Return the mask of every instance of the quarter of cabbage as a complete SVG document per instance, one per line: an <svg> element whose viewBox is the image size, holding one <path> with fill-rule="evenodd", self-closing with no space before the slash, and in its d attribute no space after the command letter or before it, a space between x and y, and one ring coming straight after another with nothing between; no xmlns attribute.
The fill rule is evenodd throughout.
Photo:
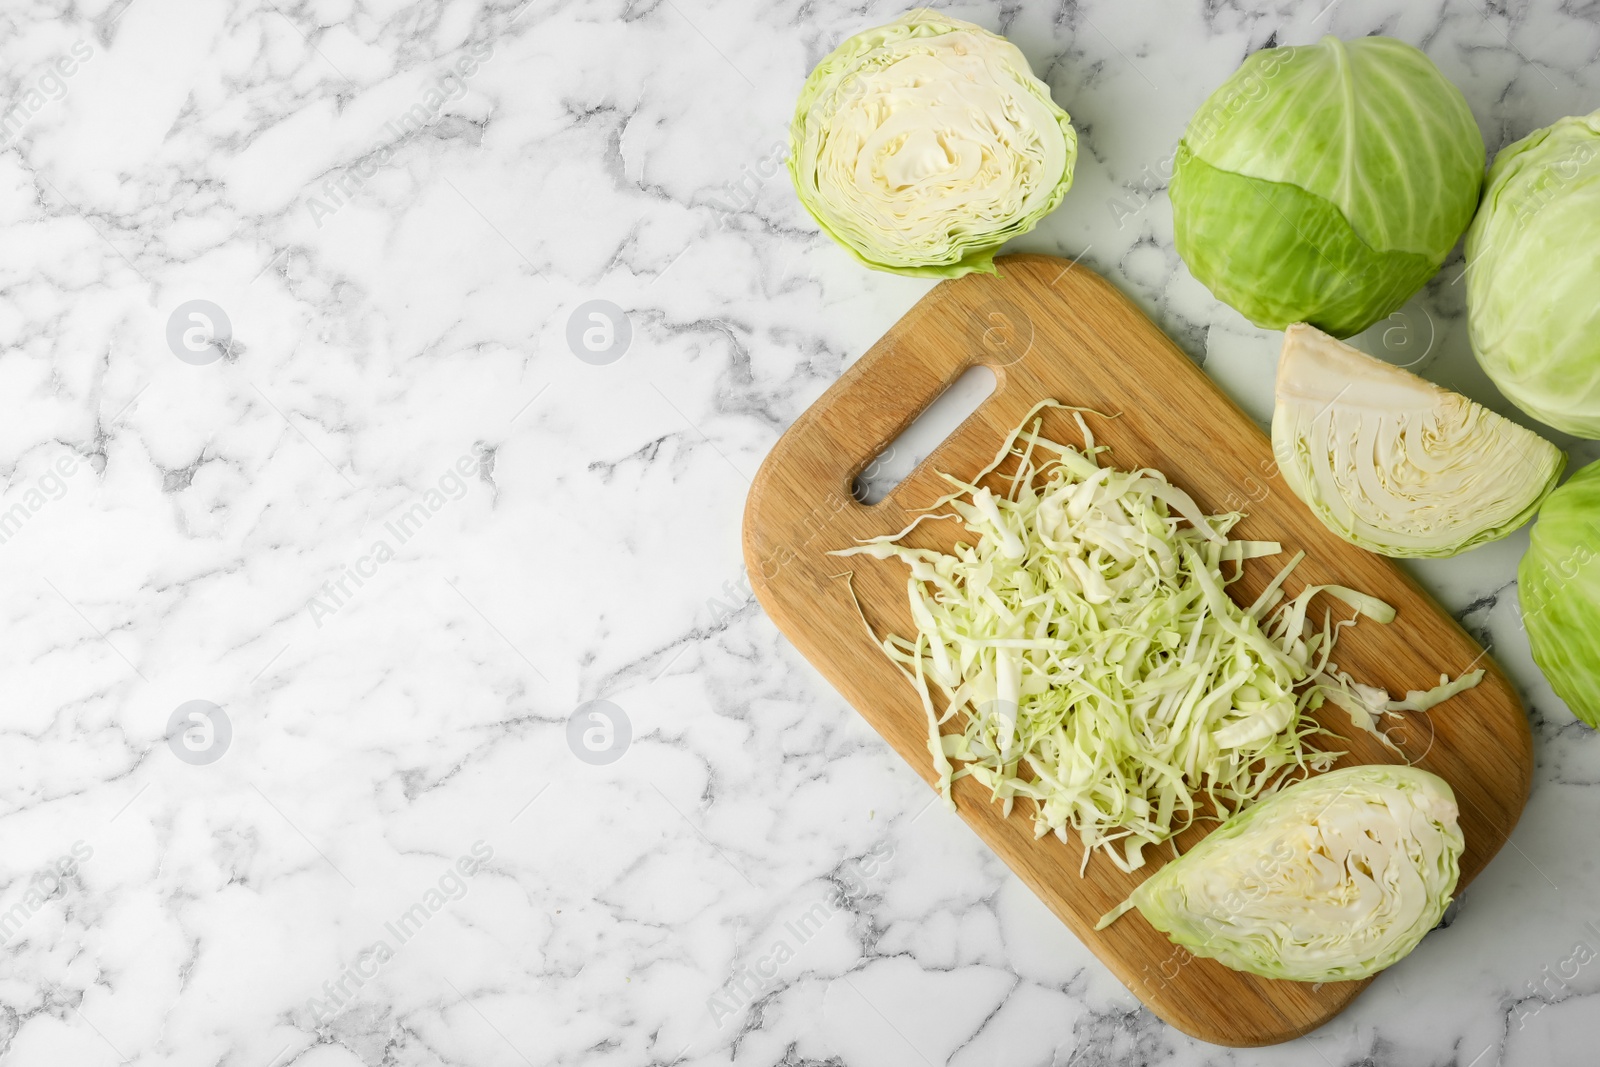
<svg viewBox="0 0 1600 1067"><path fill-rule="evenodd" d="M1482 205L1467 236L1467 309L1472 344L1482 367L1504 394L1526 412L1553 427L1584 438L1600 438L1600 110L1587 116L1565 118L1501 150L1490 169Z"/></svg>
<svg viewBox="0 0 1600 1067"><path fill-rule="evenodd" d="M1464 98L1423 53L1402 42L1378 35L1345 42L1329 36L1316 45L1258 51L1202 105L1190 122L1178 149L1170 188L1176 247L1196 279L1258 326L1275 330L1302 321L1340 338L1357 333L1396 310L1435 272L1473 217L1486 158L1482 138Z"/></svg>
<svg viewBox="0 0 1600 1067"><path fill-rule="evenodd" d="M1533 656L1557 695L1587 725L1600 728L1600 557L1600 465L1599 461L1584 468L1548 498L1540 512L1518 572L1518 591Z"/></svg>
<svg viewBox="0 0 1600 1067"><path fill-rule="evenodd" d="M1078 143L1071 123L1015 45L979 27L921 7L884 26L852 36L821 61L805 82L792 122L788 165L800 202L824 230L866 266L905 275L946 278L977 272L995 273L993 254L1005 241L1025 233L1058 204L1071 184Z"/></svg>
<svg viewBox="0 0 1600 1067"><path fill-rule="evenodd" d="M1181 857L1165 865L1136 889L1128 902L1101 921L1102 928L1132 907L1177 944L1234 969L1269 978L1319 982L1365 979L1405 957L1441 919L1457 883L1464 844L1453 791L1440 777L1417 767L1370 765L1332 771L1286 788L1232 818Z"/></svg>
<svg viewBox="0 0 1600 1067"><path fill-rule="evenodd" d="M1447 557L1504 536L1524 525L1556 486L1567 457L1550 442L1461 395L1442 388L1301 324L1287 329L1279 365L1272 437L1276 462L1288 486L1336 534L1358 546L1390 557Z"/></svg>

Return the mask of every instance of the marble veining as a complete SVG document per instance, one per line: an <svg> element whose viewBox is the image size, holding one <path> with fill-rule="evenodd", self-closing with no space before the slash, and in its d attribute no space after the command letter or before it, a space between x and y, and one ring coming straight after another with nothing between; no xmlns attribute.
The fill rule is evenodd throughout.
<svg viewBox="0 0 1600 1067"><path fill-rule="evenodd" d="M390 1065L639 1064L1399 1065L1588 1064L1599 1028L1600 874L1588 848L1600 803L1600 742L1554 698L1527 654L1513 577L1527 535L1412 569L1522 686L1538 745L1536 784L1512 843L1466 893L1452 920L1324 1030L1280 1048L1236 1052L1198 1044L1153 1019L783 641L749 594L737 533L748 482L779 433L929 286L863 270L825 239L795 202L781 163L792 104L807 70L842 38L903 10L888 3L705 0L208 3L198 0L18 1L0 19L0 563L7 711L0 723L0 1064ZM1012 37L1075 120L1082 144L1074 189L1019 249L1075 257L1121 286L1258 420L1266 421L1277 341L1210 297L1176 257L1166 190L1174 144L1192 110L1253 49L1382 31L1420 45L1463 90L1492 150L1555 118L1600 107L1600 12L1593 3L1013 1L938 5ZM1460 254L1395 320L1362 339L1511 415L1467 351Z"/></svg>

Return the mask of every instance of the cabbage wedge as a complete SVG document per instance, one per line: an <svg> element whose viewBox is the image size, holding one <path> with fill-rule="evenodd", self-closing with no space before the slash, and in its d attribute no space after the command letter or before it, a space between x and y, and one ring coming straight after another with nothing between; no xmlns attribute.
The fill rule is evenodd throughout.
<svg viewBox="0 0 1600 1067"><path fill-rule="evenodd" d="M1464 844L1454 794L1444 779L1415 767L1372 765L1336 770L1288 787L1229 820L1183 856L1165 865L1136 889L1127 902L1100 921L1101 929L1133 907L1178 945L1235 969L1264 977L1309 982L1365 979L1403 958L1438 924L1456 887Z"/></svg>
<svg viewBox="0 0 1600 1067"><path fill-rule="evenodd" d="M1566 454L1545 439L1468 399L1364 353L1304 323L1287 329L1278 371L1272 438L1277 465L1290 488L1333 532L1359 547L1390 557L1447 557L1507 535L1525 524L1556 485L1566 465Z"/></svg>

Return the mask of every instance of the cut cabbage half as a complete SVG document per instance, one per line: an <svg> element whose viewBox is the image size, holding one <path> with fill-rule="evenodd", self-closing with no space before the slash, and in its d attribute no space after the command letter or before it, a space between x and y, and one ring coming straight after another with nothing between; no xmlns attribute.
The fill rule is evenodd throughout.
<svg viewBox="0 0 1600 1067"><path fill-rule="evenodd" d="M1364 353L1308 325L1288 327L1279 365L1272 437L1277 462L1287 484L1333 532L1357 546L1391 557L1446 557L1507 535L1527 522L1556 485L1567 461L1564 453L1543 438L1472 401Z"/></svg>
<svg viewBox="0 0 1600 1067"><path fill-rule="evenodd" d="M1071 184L1077 144L1068 115L1052 101L1049 88L1034 76L1024 55L1010 42L975 25L921 7L884 26L852 36L821 61L805 82L792 122L788 165L800 202L826 231L867 267L906 275L945 278L976 272L995 273L993 254L1005 241L1025 233L1058 205Z"/></svg>
<svg viewBox="0 0 1600 1067"><path fill-rule="evenodd" d="M1101 929L1133 907L1176 944L1237 970L1270 978L1315 982L1365 979L1405 957L1440 920L1456 886L1464 843L1454 793L1443 779L1416 767L1363 766L1334 771L1293 785L1239 814L1141 884L1127 902L1100 921Z"/></svg>

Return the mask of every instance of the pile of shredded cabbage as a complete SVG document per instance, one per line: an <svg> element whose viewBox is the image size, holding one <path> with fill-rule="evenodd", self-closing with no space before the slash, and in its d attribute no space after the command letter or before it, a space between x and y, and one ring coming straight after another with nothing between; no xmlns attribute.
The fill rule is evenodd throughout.
<svg viewBox="0 0 1600 1067"><path fill-rule="evenodd" d="M1238 607L1225 590L1247 559L1279 554L1278 543L1227 539L1240 514L1205 516L1191 498L1154 470L1121 471L1105 465L1081 410L1045 400L1010 434L992 463L968 482L943 474L955 488L905 529L834 553L900 560L910 568L907 589L917 636L883 638L880 645L914 685L927 716L930 752L948 805L953 781L968 775L988 788L1008 816L1017 798L1033 801L1036 835L1078 833L1087 860L1098 849L1125 871L1143 865L1142 850L1178 835L1204 813L1202 792L1222 819L1298 772L1326 770L1341 753L1310 749L1307 738L1325 731L1306 714L1328 698L1349 712L1355 724L1381 737L1375 720L1389 711L1419 710L1476 683L1474 676L1393 702L1384 691L1355 683L1328 661L1341 623L1311 616L1312 600L1324 592L1379 622L1391 621L1394 609L1372 597L1337 585L1309 585L1290 600L1281 588L1303 554L1297 554L1249 609ZM919 522L958 519L975 538L947 554L898 544ZM1046 407L1071 411L1086 443L1081 450L1040 437L1038 413ZM1013 456L1018 462L1003 495L979 485ZM960 733L943 734L940 727L959 716Z"/></svg>

